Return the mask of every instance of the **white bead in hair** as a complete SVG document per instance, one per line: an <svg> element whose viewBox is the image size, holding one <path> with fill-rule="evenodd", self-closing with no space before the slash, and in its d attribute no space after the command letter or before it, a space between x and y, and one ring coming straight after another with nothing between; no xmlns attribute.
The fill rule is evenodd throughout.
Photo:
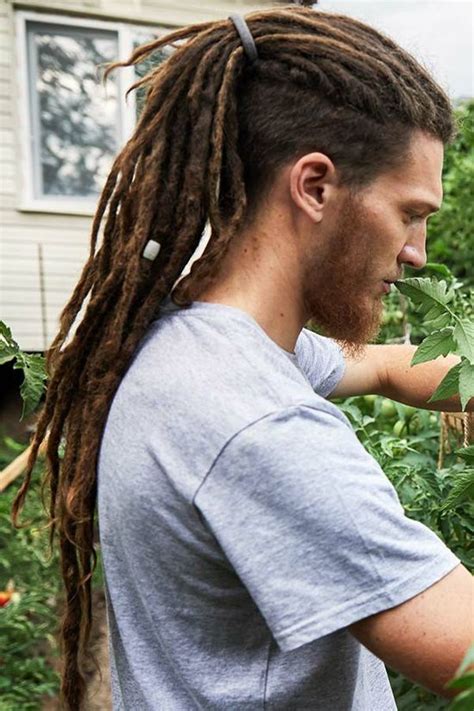
<svg viewBox="0 0 474 711"><path fill-rule="evenodd" d="M156 258L160 250L161 246L159 242L153 240L149 240L146 245L142 254L142 258L143 257L151 261L152 261Z"/></svg>

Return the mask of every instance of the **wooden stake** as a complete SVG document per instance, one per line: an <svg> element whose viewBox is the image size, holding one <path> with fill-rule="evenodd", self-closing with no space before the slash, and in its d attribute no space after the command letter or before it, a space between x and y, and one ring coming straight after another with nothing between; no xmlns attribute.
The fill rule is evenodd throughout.
<svg viewBox="0 0 474 711"><path fill-rule="evenodd" d="M5 468L0 473L0 492L4 490L7 486L26 470L29 457L32 448L31 444ZM39 448L38 454L42 455L46 452L47 438L46 436Z"/></svg>

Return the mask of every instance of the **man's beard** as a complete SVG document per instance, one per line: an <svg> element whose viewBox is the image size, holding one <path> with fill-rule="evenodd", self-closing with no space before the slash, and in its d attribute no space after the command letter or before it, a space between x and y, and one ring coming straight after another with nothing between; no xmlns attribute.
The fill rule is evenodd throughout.
<svg viewBox="0 0 474 711"><path fill-rule="evenodd" d="M328 241L328 246L324 253L316 253L313 259L309 259L305 276L304 297L304 308L309 316L310 324L340 343L345 353L353 357L360 355L367 343L374 339L380 329L383 306L380 296L376 296L377 278L372 265L376 264L376 256L381 254L380 244L382 236L374 233L374 227L370 223L363 208L352 197L348 197L342 208L336 229Z"/></svg>

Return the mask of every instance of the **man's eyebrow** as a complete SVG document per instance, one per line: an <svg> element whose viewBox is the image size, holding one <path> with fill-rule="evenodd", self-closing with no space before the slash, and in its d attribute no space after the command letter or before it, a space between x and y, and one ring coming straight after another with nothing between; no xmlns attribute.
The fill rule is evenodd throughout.
<svg viewBox="0 0 474 711"><path fill-rule="evenodd" d="M433 203L427 201L421 200L414 200L407 203L407 206L412 207L420 208L429 213L435 213L439 211L441 204L437 205Z"/></svg>

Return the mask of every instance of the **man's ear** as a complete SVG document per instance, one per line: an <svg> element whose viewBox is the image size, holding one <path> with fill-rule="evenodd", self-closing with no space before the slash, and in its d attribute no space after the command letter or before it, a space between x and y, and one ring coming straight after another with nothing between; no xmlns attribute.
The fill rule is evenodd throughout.
<svg viewBox="0 0 474 711"><path fill-rule="evenodd" d="M328 204L336 195L338 188L338 182L336 169L330 158L322 153L311 153L303 156L295 163L291 169L289 177L291 197L296 205L305 212L309 219L316 223L322 220Z"/></svg>

